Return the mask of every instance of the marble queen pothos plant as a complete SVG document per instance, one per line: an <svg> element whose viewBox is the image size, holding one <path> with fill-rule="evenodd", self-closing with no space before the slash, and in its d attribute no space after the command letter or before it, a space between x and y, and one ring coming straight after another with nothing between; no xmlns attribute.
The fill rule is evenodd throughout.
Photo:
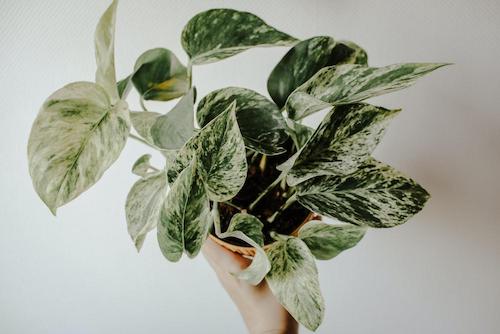
<svg viewBox="0 0 500 334"><path fill-rule="evenodd" d="M29 168L35 190L54 215L59 207L71 201L98 181L120 154L128 138L133 138L157 150L164 158L165 166L157 169L150 164L151 155L145 154L138 159L131 170L141 178L132 186L126 201L126 215L129 232L136 247L140 249L148 232L157 229L157 239L163 255L170 261L178 261L184 252L189 257L195 257L208 236L234 249L249 249L253 259L248 269L232 274L254 285L265 279L277 298L296 320L313 331L320 325L324 312L324 303L319 288L315 259L326 260L357 244L368 228L387 228L404 223L424 206L429 194L413 180L371 155L389 123L400 111L367 104L363 100L410 86L418 78L444 65L435 63L407 63L378 67L368 66L366 52L356 44L323 36L299 40L270 26L253 14L229 9L213 9L198 14L189 21L182 32L181 43L189 58L186 67L169 49L159 48L146 51L138 59L129 76L117 83L114 62L114 36L117 1L113 1L98 23L95 35L95 52L97 63L95 82L73 82L56 91L44 102L31 130L28 146ZM272 100L250 89L235 87L218 88L197 102L191 67L223 60L251 48L278 46L290 48L269 75L267 87ZM166 101L180 99L171 111L165 114L145 110L143 100ZM130 111L125 100L132 86L137 90L144 111ZM326 115L316 129L301 124L305 117L326 108ZM334 224L322 222L320 216L338 219Z"/></svg>

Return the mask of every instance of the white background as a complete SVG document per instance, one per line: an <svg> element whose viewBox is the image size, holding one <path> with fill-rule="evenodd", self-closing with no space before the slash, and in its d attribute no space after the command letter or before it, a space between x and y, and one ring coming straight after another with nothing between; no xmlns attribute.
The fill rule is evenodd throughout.
<svg viewBox="0 0 500 334"><path fill-rule="evenodd" d="M183 25L199 11L215 7L229 7L251 11L276 27L299 38L324 35L353 40L367 49L371 66L381 66L397 62L452 62L456 64L436 71L407 90L378 98L372 102L388 107L403 107L403 113L393 122L375 156L408 173L428 189L433 196L423 212L401 228L370 231L360 245L333 260L319 263L321 287L326 300L326 318L317 333L498 333L500 326L500 207L500 118L499 101L500 89L500 3L496 1L258 1L144 1L122 0L118 10L116 61L120 79L130 72L137 55L152 47L168 47L186 62L179 38ZM33 190L27 170L26 146L31 124L46 96L70 81L94 80L93 30L108 1L40 1L0 0L0 181L0 333L243 333L245 329L238 313L202 257L171 264L161 256L154 234L148 238L141 253L137 255L125 228L124 203L128 190L136 179L129 170L136 158L148 150L131 141L121 156L97 185L52 216ZM214 64L194 68L194 82L201 96L214 89L232 85L247 87L264 93L268 74L288 49L283 48L256 49ZM153 105L157 111L167 111L171 105ZM130 106L137 109L136 95L130 95Z"/></svg>

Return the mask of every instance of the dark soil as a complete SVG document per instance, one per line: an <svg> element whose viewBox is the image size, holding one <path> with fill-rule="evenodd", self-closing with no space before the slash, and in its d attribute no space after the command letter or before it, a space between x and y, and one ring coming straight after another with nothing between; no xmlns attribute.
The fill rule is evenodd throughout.
<svg viewBox="0 0 500 334"><path fill-rule="evenodd" d="M287 184L283 189L280 184L270 191L268 193L252 211L248 210L248 206L280 175L280 171L276 170L276 166L287 160L290 155L289 153L277 156L267 156L263 158L262 154L255 155L251 154L247 157L248 167L248 174L244 185L240 191L230 202L236 206L259 218L264 225L263 229L265 244L271 243L273 241L269 234L270 230L282 234L289 235L305 220L310 213L310 211L302 206L297 202L294 203L280 214L276 218L271 224L266 220L271 216L285 203L291 192ZM221 220L221 227L222 231L226 230L233 215L241 211L236 208L220 202L219 209ZM250 246L246 243L234 238L227 238L225 241L242 246ZM265 159L265 165L262 160Z"/></svg>

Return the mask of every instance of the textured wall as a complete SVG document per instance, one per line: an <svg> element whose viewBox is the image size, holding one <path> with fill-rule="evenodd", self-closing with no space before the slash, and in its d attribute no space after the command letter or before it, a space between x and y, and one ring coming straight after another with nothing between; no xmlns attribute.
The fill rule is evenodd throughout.
<svg viewBox="0 0 500 334"><path fill-rule="evenodd" d="M276 27L300 38L323 34L353 40L367 49L371 65L380 66L396 62L429 61L456 63L426 77L410 89L375 99L375 103L390 107L403 107L403 112L393 123L375 155L404 171L426 186L433 196L426 209L408 224L395 229L371 231L358 247L331 261L319 263L320 279L327 306L326 318L318 333L496 333L500 327L498 314L500 295L500 179L498 175L500 156L500 111L497 104L500 86L499 1L341 1L184 1L122 0L119 7L116 51L118 76L129 73L137 56L146 49L159 46L168 47L185 60L178 37L185 22L200 10L224 6L252 11ZM128 170L137 157L146 151L138 144L130 142L117 162L90 191L60 210L57 218L52 216L33 191L27 171L26 144L31 124L41 103L50 93L70 81L93 80L94 66L92 38L94 27L108 1L40 1L0 0L0 87L2 106L0 113L0 333L237 333L245 331L239 315L202 257L172 265L162 258L153 235L138 256L127 234L123 207L126 195L135 178ZM235 84L264 92L268 73L287 49L276 48L253 50L219 63L194 68L194 80L201 96L213 89ZM151 106L166 111L170 107L161 104Z"/></svg>

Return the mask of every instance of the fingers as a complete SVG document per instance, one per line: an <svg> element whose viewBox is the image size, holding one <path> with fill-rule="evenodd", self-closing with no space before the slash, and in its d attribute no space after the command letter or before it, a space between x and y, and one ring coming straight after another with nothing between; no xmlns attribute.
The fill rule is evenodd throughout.
<svg viewBox="0 0 500 334"><path fill-rule="evenodd" d="M242 270L248 266L251 262L251 260L245 258L241 255L233 252L219 245L209 238L205 242L202 248L202 252L205 257L213 269L219 274L233 272L237 272Z"/></svg>

